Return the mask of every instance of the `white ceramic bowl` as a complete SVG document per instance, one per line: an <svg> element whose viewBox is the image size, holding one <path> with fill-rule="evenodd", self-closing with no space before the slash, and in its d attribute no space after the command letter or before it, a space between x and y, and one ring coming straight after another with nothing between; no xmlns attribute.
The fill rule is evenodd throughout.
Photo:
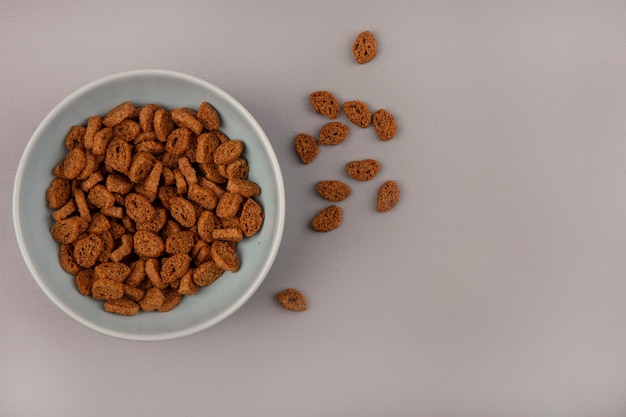
<svg viewBox="0 0 626 417"><path fill-rule="evenodd" d="M224 91L208 82L186 74L161 70L138 70L111 75L84 86L59 103L43 120L29 141L21 158L15 180L13 198L13 219L19 246L29 270L41 288L54 303L71 317L90 328L102 333L123 339L149 341L173 339L201 331L221 321L233 313L251 297L267 275L277 254L284 228L285 202L283 179L278 162L269 140L258 123L244 107ZM196 108L203 101L209 101L218 111L222 119L222 129L229 137L245 141L245 155L250 167L250 179L261 185L262 193L257 199L264 208L266 217L259 233L243 241L237 246L242 268L236 273L226 272L214 283L192 296L185 296L178 307L167 313L140 313L136 316L126 317L104 312L102 303L78 293L72 276L63 271L59 264L58 245L51 237L49 231L52 224L51 211L47 206L45 193L53 177L52 170L66 153L64 139L71 125L86 124L87 117L98 114L103 115L110 109L126 100L138 105L157 103L167 108L186 107Z"/></svg>

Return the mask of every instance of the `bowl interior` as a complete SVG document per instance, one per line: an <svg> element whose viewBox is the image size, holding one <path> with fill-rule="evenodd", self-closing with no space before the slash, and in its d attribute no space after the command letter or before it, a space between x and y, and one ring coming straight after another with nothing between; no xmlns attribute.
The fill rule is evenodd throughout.
<svg viewBox="0 0 626 417"><path fill-rule="evenodd" d="M19 245L30 271L42 289L59 307L76 320L101 333L132 340L164 340L183 336L205 329L229 316L253 294L268 273L277 253L284 226L284 190L281 172L271 144L254 118L235 100L222 90L203 80L171 71L146 70L116 74L94 82L78 90L55 107L33 134L20 161L14 189L14 222ZM58 258L58 245L51 237L49 231L52 225L51 210L47 208L45 193L53 177L52 170L67 152L64 139L70 127L77 124L85 125L88 117L98 114L103 115L110 109L123 101L131 101L138 106L150 103L160 104L169 109L185 106L195 108L203 101L209 101L218 111L222 119L222 131L233 139L239 139L245 142L244 155L250 166L249 178L261 185L262 193L257 199L265 210L265 221L259 233L242 241L237 248L242 268L236 273L225 272L213 285L202 288L197 295L183 297L181 305L167 313L141 313L130 318L104 312L102 303L79 294L74 284L73 277L61 269Z"/></svg>

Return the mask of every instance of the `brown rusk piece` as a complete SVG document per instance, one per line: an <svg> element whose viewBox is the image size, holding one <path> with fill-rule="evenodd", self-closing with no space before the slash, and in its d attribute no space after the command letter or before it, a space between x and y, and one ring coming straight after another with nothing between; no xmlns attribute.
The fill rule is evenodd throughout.
<svg viewBox="0 0 626 417"><path fill-rule="evenodd" d="M168 137L175 127L170 112L164 109L159 109L155 111L153 119L153 127L156 134L158 140L162 142L166 142Z"/></svg>
<svg viewBox="0 0 626 417"><path fill-rule="evenodd" d="M76 125L71 127L66 137L65 142L67 148L71 150L77 147L84 147L84 136L86 132L86 127Z"/></svg>
<svg viewBox="0 0 626 417"><path fill-rule="evenodd" d="M349 134L349 130L348 126L341 122L329 122L323 126L320 130L318 138L318 143L321 145L337 145L343 143Z"/></svg>
<svg viewBox="0 0 626 417"><path fill-rule="evenodd" d="M142 132L154 132L154 116L157 110L161 109L161 106L154 104L147 104L140 109L138 117L139 118L139 122Z"/></svg>
<svg viewBox="0 0 626 417"><path fill-rule="evenodd" d="M392 180L388 180L383 183L380 187L378 191L377 198L377 203L376 207L378 212L387 212L391 210L396 206L399 201L400 197L400 189L396 181Z"/></svg>
<svg viewBox="0 0 626 417"><path fill-rule="evenodd" d="M87 296L91 295L91 290L93 282L93 271L90 269L82 269L77 273L75 275L75 283L78 290L82 295Z"/></svg>
<svg viewBox="0 0 626 417"><path fill-rule="evenodd" d="M309 100L312 106L314 111L319 114L330 119L335 119L338 117L340 110L340 104L336 97L330 91L324 90L321 90L313 92L309 95Z"/></svg>
<svg viewBox="0 0 626 417"><path fill-rule="evenodd" d="M237 160L243 151L244 149L244 142L237 140L230 140L220 144L215 150L214 153L214 163L218 165L224 165L229 164Z"/></svg>
<svg viewBox="0 0 626 417"><path fill-rule="evenodd" d="M139 311L139 305L135 302L127 298L120 298L106 301L104 305L104 309L106 312L113 313L126 316L131 316L136 315Z"/></svg>
<svg viewBox="0 0 626 417"><path fill-rule="evenodd" d="M380 164L377 160L371 159L366 159L362 160L353 161L349 162L346 167L348 175L352 178L359 181L368 181L372 179L377 175L381 168Z"/></svg>
<svg viewBox="0 0 626 417"><path fill-rule="evenodd" d="M296 289L288 288L277 293L276 298L280 306L287 310L297 312L302 312L308 309L307 301L303 293Z"/></svg>
<svg viewBox="0 0 626 417"><path fill-rule="evenodd" d="M367 104L362 101L355 100L345 102L343 106L343 110L346 115L351 122L358 126L362 128L366 128L371 124L372 114Z"/></svg>
<svg viewBox="0 0 626 417"><path fill-rule="evenodd" d="M356 38L353 44L352 50L354 58L358 64L363 64L371 61L376 56L377 52L377 42L375 37L373 33L369 31L362 31Z"/></svg>
<svg viewBox="0 0 626 417"><path fill-rule="evenodd" d="M202 102L198 108L197 114L197 118L201 121L205 128L205 129L210 131L219 129L221 122L220 116L216 109L208 102Z"/></svg>
<svg viewBox="0 0 626 417"><path fill-rule="evenodd" d="M187 271L191 262L190 256L184 253L178 253L162 260L161 267L161 279L166 283L170 283L182 277Z"/></svg>
<svg viewBox="0 0 626 417"><path fill-rule="evenodd" d="M51 227L51 232L53 239L62 244L69 244L74 242L80 235L83 232L87 229L89 223L78 216L72 216L57 222Z"/></svg>
<svg viewBox="0 0 626 417"><path fill-rule="evenodd" d="M94 267L94 279L98 280L101 279L107 279L111 280L115 282L124 282L131 272L131 268L123 263L117 262L103 262Z"/></svg>
<svg viewBox="0 0 626 417"><path fill-rule="evenodd" d="M260 229L264 220L264 212L261 205L251 198L247 198L241 210L240 221L240 227L243 233L247 237L254 236Z"/></svg>
<svg viewBox="0 0 626 417"><path fill-rule="evenodd" d="M69 180L60 178L54 178L47 190L47 195L48 207L52 209L58 209L65 205L70 198L71 194L71 189L70 185Z"/></svg>
<svg viewBox="0 0 626 417"><path fill-rule="evenodd" d="M56 168L54 172L59 178L70 179L76 179L81 173L86 164L86 156L85 152L82 148L76 147L71 149L61 162Z"/></svg>
<svg viewBox="0 0 626 417"><path fill-rule="evenodd" d="M105 156L105 166L109 172L113 171L117 171L124 174L127 174L132 162L132 145L124 140L119 138L113 138L106 147Z"/></svg>
<svg viewBox="0 0 626 417"><path fill-rule="evenodd" d="M230 242L240 242L243 238L243 234L242 230L238 227L223 227L225 228L220 228L212 230L212 236L213 240L218 240Z"/></svg>
<svg viewBox="0 0 626 417"><path fill-rule="evenodd" d="M214 241L211 246L211 255L213 260L217 266L225 270L233 272L237 272L240 266L240 262L234 249L229 243L222 241Z"/></svg>
<svg viewBox="0 0 626 417"><path fill-rule="evenodd" d="M176 196L169 199L170 211L171 216L180 224L185 227L192 227L196 222L196 210L193 204L188 200L180 196Z"/></svg>
<svg viewBox="0 0 626 417"><path fill-rule="evenodd" d="M134 106L129 100L117 106L112 109L104 116L102 120L102 124L110 128L116 125L126 119L132 116L135 110Z"/></svg>
<svg viewBox="0 0 626 417"><path fill-rule="evenodd" d="M244 197L254 197L260 195L261 190L260 186L256 183L252 181L241 179L232 178L227 181L226 191L238 194Z"/></svg>
<svg viewBox="0 0 626 417"><path fill-rule="evenodd" d="M319 195L329 201L334 202L339 202L344 200L350 196L351 192L351 188L346 184L341 181L337 180L322 180L317 183L316 188Z"/></svg>
<svg viewBox="0 0 626 417"><path fill-rule="evenodd" d="M170 234L167 238L165 242L165 249L167 253L172 254L186 254L190 252L193 247L195 243L195 232L188 230L186 231L181 231Z"/></svg>
<svg viewBox="0 0 626 417"><path fill-rule="evenodd" d="M216 280L223 274L224 270L218 266L213 260L209 260L196 267L192 274L193 281L199 286L206 286L212 284Z"/></svg>
<svg viewBox="0 0 626 417"><path fill-rule="evenodd" d="M339 206L335 205L331 205L323 209L312 219L311 223L311 227L314 231L321 232L328 232L337 229L341 225L343 218L343 211Z"/></svg>
<svg viewBox="0 0 626 417"><path fill-rule="evenodd" d="M70 274L77 274L81 269L74 258L72 251L72 244L61 244L59 250L59 259L60 265L64 271Z"/></svg>
<svg viewBox="0 0 626 417"><path fill-rule="evenodd" d="M137 255L147 258L152 258L159 257L164 252L165 246L163 239L158 235L147 230L140 230L134 233L133 238L134 250Z"/></svg>
<svg viewBox="0 0 626 417"><path fill-rule="evenodd" d="M182 295L178 293L178 291L172 288L166 288L163 292L164 300L161 306L156 310L161 313L170 311L179 305L182 299Z"/></svg>
<svg viewBox="0 0 626 417"><path fill-rule="evenodd" d="M113 300L118 299L123 297L124 293L124 288L123 283L114 281L106 278L102 278L98 279L95 279L92 285L91 294L94 299L101 300Z"/></svg>
<svg viewBox="0 0 626 417"><path fill-rule="evenodd" d="M215 214L220 218L229 218L235 216L239 210L244 198L242 195L234 192L226 191L220 198L216 208Z"/></svg>
<svg viewBox="0 0 626 417"><path fill-rule="evenodd" d="M202 123L195 117L196 116L187 110L189 109L182 108L178 108L171 111L171 117L175 124L181 127L184 127L190 130L196 135L201 134L204 128Z"/></svg>
<svg viewBox="0 0 626 417"><path fill-rule="evenodd" d="M126 119L121 122L117 124L112 127L113 133L113 139L117 138L123 140L127 142L134 140L141 132L140 124L132 120Z"/></svg>
<svg viewBox="0 0 626 417"><path fill-rule="evenodd" d="M398 128L394 116L385 109L380 109L373 114L372 119L373 124L376 132L378 136L381 141L387 141L391 139L396 136Z"/></svg>
<svg viewBox="0 0 626 417"><path fill-rule="evenodd" d="M226 166L226 177L230 179L234 178L237 179L247 179L250 169L246 160L240 157L234 161Z"/></svg>
<svg viewBox="0 0 626 417"><path fill-rule="evenodd" d="M318 145L316 139L309 135L305 133L301 133L296 136L295 142L295 149L297 154L301 160L305 164L309 164L315 160L318 154Z"/></svg>
<svg viewBox="0 0 626 417"><path fill-rule="evenodd" d="M147 290L144 296L139 303L143 311L153 311L158 309L162 306L165 299L162 290L156 287L154 287Z"/></svg>
<svg viewBox="0 0 626 417"><path fill-rule="evenodd" d="M100 255L104 248L104 244L101 238L94 234L88 234L88 235L77 240L74 244L74 258L79 265L84 268L89 268L95 265Z"/></svg>
<svg viewBox="0 0 626 417"><path fill-rule="evenodd" d="M102 117L98 115L88 117L84 138L84 146L86 150L91 151L93 147L93 143L95 135L102 127Z"/></svg>
<svg viewBox="0 0 626 417"><path fill-rule="evenodd" d="M156 210L149 200L143 195L136 193L129 193L125 198L125 205L126 213L134 222L149 222L156 214Z"/></svg>
<svg viewBox="0 0 626 417"><path fill-rule="evenodd" d="M182 295L193 295L199 292L200 287L193 281L193 270L189 270L181 277L178 289L178 293Z"/></svg>

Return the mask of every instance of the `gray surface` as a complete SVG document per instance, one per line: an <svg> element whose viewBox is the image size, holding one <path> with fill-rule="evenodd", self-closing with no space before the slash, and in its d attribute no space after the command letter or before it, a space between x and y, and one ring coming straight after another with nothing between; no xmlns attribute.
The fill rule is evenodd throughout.
<svg viewBox="0 0 626 417"><path fill-rule="evenodd" d="M0 4L0 123L4 145L0 157L1 227L0 320L0 415L108 416L115 412L155 416L184 415L327 416L623 416L626 412L626 334L626 258L626 4L622 2L366 2L133 2L5 1ZM37 286L20 257L11 226L10 199L16 164L33 130L53 106L79 86L110 73L137 68L173 69L199 76L225 89L249 109L271 138L286 178L287 214L283 246L267 279L245 307L215 327L185 339L158 343L129 342L103 336L79 324L55 307ZM341 100L358 98L396 114L400 129L397 139L381 144L370 130L354 130L342 147L324 148L315 164L302 166L292 150L293 136L302 131L313 133L325 122L307 108L307 93L323 88L335 91ZM378 157L384 168L373 183L353 184L353 196L343 204L346 222L334 233L317 235L307 229L308 220L325 204L313 192L315 180L343 176L342 163L362 157ZM372 198L378 183L394 177L403 189L403 199L395 211L382 215L373 211ZM379 39L380 55L369 64L357 66L350 57L352 38L363 29L372 29ZM293 285L308 295L311 310L299 315L280 310L272 299L277 291Z"/></svg>

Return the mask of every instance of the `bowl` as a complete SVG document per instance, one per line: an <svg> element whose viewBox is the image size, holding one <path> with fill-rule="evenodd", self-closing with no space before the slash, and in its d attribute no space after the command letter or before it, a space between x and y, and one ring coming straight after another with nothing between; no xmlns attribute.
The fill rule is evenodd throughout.
<svg viewBox="0 0 626 417"><path fill-rule="evenodd" d="M285 209L284 184L278 161L270 142L259 124L243 106L223 90L208 82L190 75L166 70L135 70L107 76L82 87L63 100L45 117L30 139L20 160L15 180L13 194L13 220L18 243L25 262L36 282L53 303L75 320L100 333L127 340L150 341L174 339L202 331L225 319L237 310L254 294L269 272L279 249L284 227ZM65 272L59 264L59 244L52 239L50 232L53 221L46 200L46 191L53 178L53 170L67 152L65 137L72 125L86 125L87 117L103 114L124 101L130 101L137 106L155 102L169 109L184 107L197 108L202 101L207 101L215 107L222 120L221 130L232 139L242 140L245 145L244 155L250 167L249 179L259 184L263 192L256 198L264 209L265 217L261 230L238 244L237 252L242 264L236 274L227 271L211 285L201 288L197 294L183 297L180 305L167 313L141 312L134 316L124 316L104 312L102 302L80 294L77 290L73 276Z"/></svg>

